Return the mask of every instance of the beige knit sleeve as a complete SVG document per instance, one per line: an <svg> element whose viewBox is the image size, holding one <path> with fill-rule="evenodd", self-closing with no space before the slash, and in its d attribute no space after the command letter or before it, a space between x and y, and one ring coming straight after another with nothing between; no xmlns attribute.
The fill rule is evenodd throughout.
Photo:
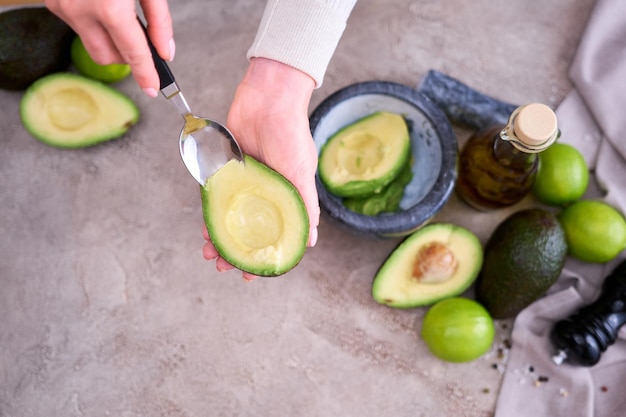
<svg viewBox="0 0 626 417"><path fill-rule="evenodd" d="M345 28L347 20L357 0L268 0L256 37L247 54L247 58L260 57L272 59L294 67L310 75L316 81L316 87L321 86L327 67Z"/></svg>

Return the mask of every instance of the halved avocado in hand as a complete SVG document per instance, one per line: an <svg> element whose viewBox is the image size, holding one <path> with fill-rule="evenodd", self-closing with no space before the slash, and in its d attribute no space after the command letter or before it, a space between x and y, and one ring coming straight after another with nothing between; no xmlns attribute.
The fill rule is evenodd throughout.
<svg viewBox="0 0 626 417"><path fill-rule="evenodd" d="M397 177L410 155L410 136L406 121L401 115L388 112L376 112L357 121L343 128L329 138L320 151L319 162L318 166L320 179L329 192L340 197L356 197L370 195L379 191Z"/></svg>
<svg viewBox="0 0 626 417"><path fill-rule="evenodd" d="M139 108L124 94L100 82L73 73L55 73L39 79L27 89L20 103L20 116L23 124L29 133L41 141L49 145L62 148L80 148L90 146L122 136L139 118Z"/></svg>
<svg viewBox="0 0 626 417"><path fill-rule="evenodd" d="M433 304L442 299L458 295L465 291L477 278L483 263L483 248L478 238L471 232L463 227L447 223L433 223L422 228L407 237L391 254L383 264L375 276L372 287L372 295L377 302L396 308L409 308Z"/></svg>
<svg viewBox="0 0 626 417"><path fill-rule="evenodd" d="M309 222L308 216L303 200L295 187L284 177L267 166L246 155L243 163L232 160L210 177L202 188L202 198L204 219L213 244L223 258L238 269L260 276L276 276L286 273L298 264L304 254L308 240Z"/></svg>

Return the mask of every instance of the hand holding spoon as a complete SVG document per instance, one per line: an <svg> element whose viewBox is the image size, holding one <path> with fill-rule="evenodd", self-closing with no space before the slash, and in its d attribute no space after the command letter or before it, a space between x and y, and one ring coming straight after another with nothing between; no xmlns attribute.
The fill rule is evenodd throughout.
<svg viewBox="0 0 626 417"><path fill-rule="evenodd" d="M193 115L174 77L167 64L159 55L151 41L143 23L139 20L147 39L160 82L160 90L163 96L171 102L178 112L184 119L185 123L179 137L179 146L182 159L189 172L201 185L205 184L206 180L230 160L234 159L243 162L243 154L236 140L227 128L212 120Z"/></svg>

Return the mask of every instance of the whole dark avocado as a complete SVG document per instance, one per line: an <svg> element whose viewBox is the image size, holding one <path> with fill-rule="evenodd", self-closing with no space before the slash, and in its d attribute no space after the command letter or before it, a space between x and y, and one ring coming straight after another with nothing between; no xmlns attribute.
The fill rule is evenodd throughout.
<svg viewBox="0 0 626 417"><path fill-rule="evenodd" d="M75 34L68 25L44 7L27 7L16 9L12 9L0 14L0 88L11 90L22 90L41 77L50 73L65 70L70 65L70 47Z"/></svg>
<svg viewBox="0 0 626 417"><path fill-rule="evenodd" d="M512 214L496 227L485 247L485 257L482 270L476 284L476 299L487 309L494 319L501 319L513 317L526 307L539 298L551 287L558 278L566 260L567 248L564 231L555 215L548 211L539 208L523 209Z"/></svg>

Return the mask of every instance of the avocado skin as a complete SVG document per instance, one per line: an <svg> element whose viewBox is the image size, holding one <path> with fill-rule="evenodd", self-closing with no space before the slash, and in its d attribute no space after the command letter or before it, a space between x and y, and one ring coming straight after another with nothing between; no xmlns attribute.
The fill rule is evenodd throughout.
<svg viewBox="0 0 626 417"><path fill-rule="evenodd" d="M67 72L57 72L40 78L29 86L22 96L19 109L20 118L24 127L33 137L50 146L66 149L73 149L91 146L120 137L128 131L138 121L140 114L139 108L131 99L120 91L96 80L78 74ZM51 120L49 102L57 96L69 92L71 97L77 91L99 103L96 117L87 123L73 129L65 129L55 125ZM60 108L67 114L73 114L75 107L89 105L79 98L78 102L72 103L70 99L53 107Z"/></svg>
<svg viewBox="0 0 626 417"><path fill-rule="evenodd" d="M352 211L369 216L374 216L384 212L395 212L400 210L400 203L404 194L405 187L409 184L413 177L412 168L412 161L409 157L403 169L394 180L383 188L381 192L372 194L364 197L353 197L344 199L343 204Z"/></svg>
<svg viewBox="0 0 626 417"><path fill-rule="evenodd" d="M514 213L498 225L485 246L485 257L482 270L476 282L476 298L489 312L495 320L513 317L526 307L539 298L551 287L558 278L566 260L567 248L564 231L555 215L543 209L531 208Z"/></svg>
<svg viewBox="0 0 626 417"><path fill-rule="evenodd" d="M10 90L23 90L39 78L50 73L64 70L68 68L71 61L70 52L71 43L75 35L74 31L64 22L44 7L27 7L18 9L13 9L0 14L0 88Z"/></svg>
<svg viewBox="0 0 626 417"><path fill-rule="evenodd" d="M337 197L352 198L366 197L380 192L397 177L411 156L409 126L406 119L399 114L383 111L377 111L361 118L342 128L330 137L325 143L319 153L318 174L326 189ZM386 148L384 161L379 161L373 170L377 174L372 178L364 178L361 173L337 180L333 174L333 165L337 165L342 171L346 168L343 163L334 163L339 149L345 146L345 140L353 135L358 138L373 137L383 138ZM358 143L359 148L364 149L372 147ZM357 157L357 164L360 157Z"/></svg>
<svg viewBox="0 0 626 417"><path fill-rule="evenodd" d="M472 285L480 272L483 260L483 248L477 236L467 229L457 224L434 222L420 228L402 240L386 259L377 272L372 283L372 296L376 302L390 307L404 309L427 306L446 298L460 295ZM416 258L422 249L433 243L440 243L453 253L458 262L456 269L450 278L441 282L422 283L412 275Z"/></svg>
<svg viewBox="0 0 626 417"><path fill-rule="evenodd" d="M235 177L229 169L231 164L236 164L235 160L230 161L214 175L209 178L201 188L202 208L204 221L214 246L222 258L241 271L264 277L275 277L287 273L297 265L304 255L309 237L309 218L302 198L295 186L280 173L249 155L243 154L245 168ZM226 218L215 214L221 202L228 206L239 197L251 193L261 195L274 202L279 207L290 207L281 198L290 199L298 209L289 217L289 209L281 209L283 220L291 218L289 230L283 229L281 238L273 246L281 255L277 256L267 247L256 250L246 249L232 238L228 239L229 232ZM213 188L215 184L224 183L224 177L219 176L224 172L230 172L226 178L230 194L217 191ZM254 179L262 179L255 185L249 183ZM284 235L290 235L294 239L283 240ZM217 199L211 198L212 193Z"/></svg>

